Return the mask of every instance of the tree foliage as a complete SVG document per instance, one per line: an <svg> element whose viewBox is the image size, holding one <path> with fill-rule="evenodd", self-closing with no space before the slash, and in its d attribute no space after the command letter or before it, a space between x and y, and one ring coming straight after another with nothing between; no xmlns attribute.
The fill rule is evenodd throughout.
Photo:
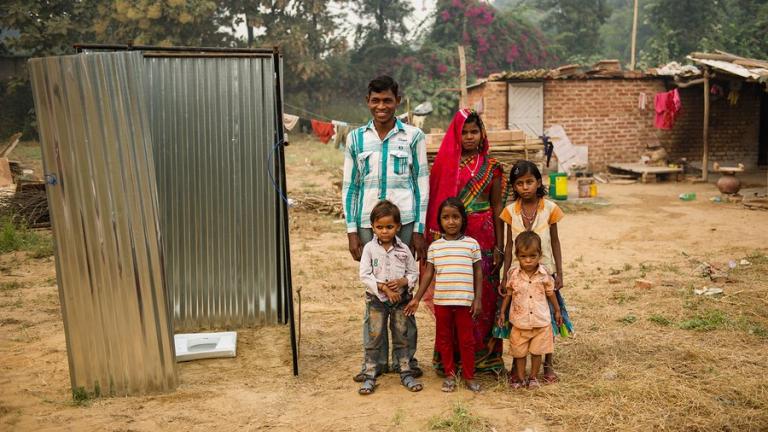
<svg viewBox="0 0 768 432"><path fill-rule="evenodd" d="M407 1L401 0L353 0L353 8L361 21L356 26L356 42L359 47L387 44L393 44L405 42L408 32L404 21L413 13L413 8Z"/></svg>
<svg viewBox="0 0 768 432"><path fill-rule="evenodd" d="M92 37L91 28L95 13L93 6L89 1L43 0L4 0L3 12L0 16L0 29L5 32L2 42L6 51L22 55L41 56L64 54L73 52L72 45Z"/></svg>
<svg viewBox="0 0 768 432"><path fill-rule="evenodd" d="M610 15L610 10L605 0L540 0L538 7L547 13L542 22L542 26L553 41L555 51L561 58L591 57L601 51L600 36L600 28L606 21Z"/></svg>
<svg viewBox="0 0 768 432"><path fill-rule="evenodd" d="M648 63L664 63L674 60L682 59L689 53L699 50L711 50L718 47L717 39L720 23L720 6L718 0L655 0L646 7L646 20L653 25L655 31L653 35L647 42L642 52L642 59Z"/></svg>
<svg viewBox="0 0 768 432"><path fill-rule="evenodd" d="M725 10L726 19L721 27L722 33L721 43L727 51L736 53L743 56L767 59L768 55L768 21L768 0L725 0Z"/></svg>
<svg viewBox="0 0 768 432"><path fill-rule="evenodd" d="M184 46L231 46L236 42L230 32L221 31L222 28L232 27L233 21L227 9L217 6L217 2L202 0L115 0L117 1L96 2L96 15L91 26L96 42L111 43L124 43L137 45Z"/></svg>
<svg viewBox="0 0 768 432"><path fill-rule="evenodd" d="M331 79L333 72L330 61L334 56L342 55L348 47L343 35L336 31L340 18L339 14L330 11L331 0L262 0L258 2L247 2L242 8L250 23L260 35L255 38L255 46L279 46L284 57L284 66L289 79L285 80L287 93L298 92L311 95L312 100L317 101L330 94L322 91L325 83Z"/></svg>
<svg viewBox="0 0 768 432"><path fill-rule="evenodd" d="M464 45L469 51L468 71L478 77L483 77L490 73L505 70L522 70L540 67L553 63L556 59L548 51L546 39L538 29L510 12L501 12L489 5L475 0L440 0L437 4L435 23L431 33L428 37L428 41L436 46L454 48L460 44Z"/></svg>

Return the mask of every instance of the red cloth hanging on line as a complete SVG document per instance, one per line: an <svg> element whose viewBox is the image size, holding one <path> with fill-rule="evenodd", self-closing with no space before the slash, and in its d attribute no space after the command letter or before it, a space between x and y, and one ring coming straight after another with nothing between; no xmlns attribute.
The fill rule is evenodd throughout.
<svg viewBox="0 0 768 432"><path fill-rule="evenodd" d="M681 108L681 102L678 89L674 89L670 91L658 93L655 96L654 104L655 112L654 126L659 129L672 129L673 126Z"/></svg>
<svg viewBox="0 0 768 432"><path fill-rule="evenodd" d="M329 122L325 122L312 119L311 122L313 130L316 136L324 143L328 143L334 133L334 128L333 124Z"/></svg>

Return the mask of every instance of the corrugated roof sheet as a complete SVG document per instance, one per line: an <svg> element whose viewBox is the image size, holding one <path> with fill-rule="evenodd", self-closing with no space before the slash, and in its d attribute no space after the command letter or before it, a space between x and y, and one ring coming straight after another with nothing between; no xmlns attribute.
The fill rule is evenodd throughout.
<svg viewBox="0 0 768 432"><path fill-rule="evenodd" d="M701 53L695 52L686 57L696 63L708 66L716 70L718 70L750 80L764 82L768 81L768 62L763 60L754 59L742 57L718 51L717 53Z"/></svg>

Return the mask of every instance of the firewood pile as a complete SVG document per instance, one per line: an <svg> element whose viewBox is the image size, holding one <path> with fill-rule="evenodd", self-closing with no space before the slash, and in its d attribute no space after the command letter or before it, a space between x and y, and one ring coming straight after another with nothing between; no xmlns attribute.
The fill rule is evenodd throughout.
<svg viewBox="0 0 768 432"><path fill-rule="evenodd" d="M487 132L490 148L490 155L499 161L504 167L506 172L516 162L521 159L530 160L539 163L543 161L543 151L544 147L540 138L527 135L524 131L511 129L512 130L495 130ZM441 144L444 134L441 130L433 130L431 134L427 134L426 145L429 162L432 163Z"/></svg>
<svg viewBox="0 0 768 432"><path fill-rule="evenodd" d="M294 201L293 208L301 210L321 214L331 215L337 217L341 217L343 213L342 205L340 195L331 191L321 193L313 192L303 192L291 193L290 198Z"/></svg>
<svg viewBox="0 0 768 432"><path fill-rule="evenodd" d="M51 226L49 210L45 188L43 183L22 183L17 186L15 193L0 195L0 217L9 219L15 224L24 225L30 228L46 228Z"/></svg>

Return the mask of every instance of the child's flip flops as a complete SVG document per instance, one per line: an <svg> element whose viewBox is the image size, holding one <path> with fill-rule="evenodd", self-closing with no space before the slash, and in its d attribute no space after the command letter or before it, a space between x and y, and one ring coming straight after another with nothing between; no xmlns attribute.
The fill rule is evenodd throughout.
<svg viewBox="0 0 768 432"><path fill-rule="evenodd" d="M409 391L413 392L417 392L422 390L423 389L423 385L414 379L414 377L410 375L404 377L401 381L403 386L405 386Z"/></svg>
<svg viewBox="0 0 768 432"><path fill-rule="evenodd" d="M456 383L454 379L450 378L444 381L442 385L441 390L444 392L452 392L454 391L456 387Z"/></svg>
<svg viewBox="0 0 768 432"><path fill-rule="evenodd" d="M366 379L358 390L359 395L368 395L374 392L375 390L376 385L376 381L371 379Z"/></svg>

